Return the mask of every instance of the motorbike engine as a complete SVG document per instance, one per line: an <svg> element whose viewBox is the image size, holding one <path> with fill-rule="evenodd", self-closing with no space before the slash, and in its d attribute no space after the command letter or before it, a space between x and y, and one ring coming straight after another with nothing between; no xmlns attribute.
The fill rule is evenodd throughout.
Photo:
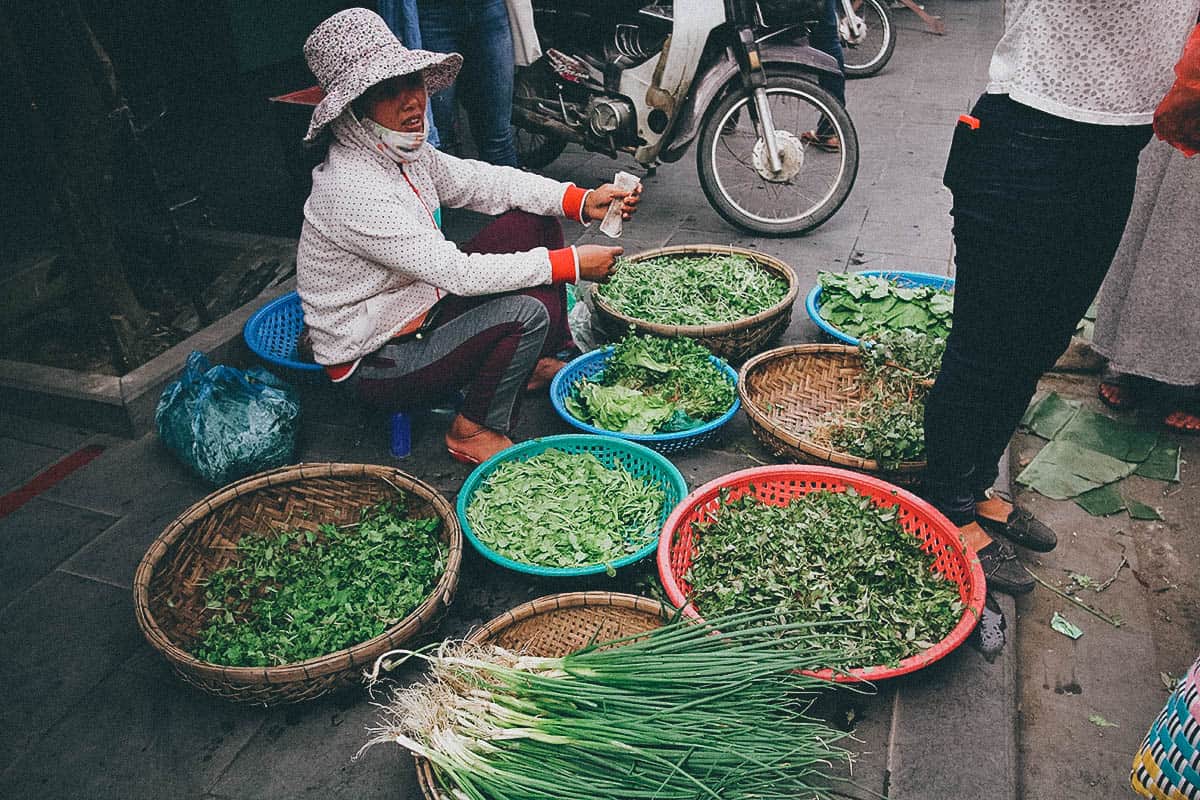
<svg viewBox="0 0 1200 800"><path fill-rule="evenodd" d="M611 96L594 96L589 101L586 113L589 128L594 135L603 138L612 136L623 141L633 131L634 110L631 104L623 98Z"/></svg>

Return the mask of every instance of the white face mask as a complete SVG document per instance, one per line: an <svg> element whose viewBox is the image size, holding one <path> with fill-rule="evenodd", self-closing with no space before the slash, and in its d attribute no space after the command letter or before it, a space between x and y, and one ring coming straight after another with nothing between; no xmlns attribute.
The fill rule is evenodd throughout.
<svg viewBox="0 0 1200 800"><path fill-rule="evenodd" d="M427 126L423 116L421 130L414 132L395 131L384 126L369 117L364 116L362 120L366 129L382 146L381 151L397 162L409 162L415 160L419 148L427 141Z"/></svg>

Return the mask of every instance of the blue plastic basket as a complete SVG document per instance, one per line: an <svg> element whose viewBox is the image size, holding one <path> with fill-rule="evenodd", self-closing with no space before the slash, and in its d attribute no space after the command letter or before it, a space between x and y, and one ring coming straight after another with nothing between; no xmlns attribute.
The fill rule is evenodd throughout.
<svg viewBox="0 0 1200 800"><path fill-rule="evenodd" d="M466 511L475 492L500 465L512 461L524 461L552 448L571 453L591 453L607 467L619 465L636 477L649 478L661 486L666 495L659 522L660 528L676 505L687 495L687 486L681 473L663 456L641 445L612 437L577 434L566 434L531 440L503 450L476 468L466 480L457 497L457 515L467 539L481 555L491 562L518 572L547 577L574 577L606 572L609 565L603 563L581 567L564 568L546 567L512 560L495 552L477 538L468 521ZM655 552L657 542L656 538L636 552L611 562L611 567L617 569L639 561Z"/></svg>
<svg viewBox="0 0 1200 800"><path fill-rule="evenodd" d="M293 378L310 382L320 380L325 374L320 364L300 360L297 348L298 340L304 325L303 312L298 294L291 292L272 301L254 313L247 321L242 332L247 345L257 356L272 365L291 370Z"/></svg>
<svg viewBox="0 0 1200 800"><path fill-rule="evenodd" d="M577 357L557 373L551 384L550 394L553 407L562 419L577 429L593 434L619 438L641 444L663 453L679 452L699 445L713 438L721 427L732 419L740 407L740 401L736 394L732 406L721 416L699 427L680 432L652 434L632 434L610 431L593 426L574 417L566 408L565 401L579 381L585 378L597 379L603 372L606 364L614 352L613 346L595 350ZM736 388L737 382L737 371L720 359L712 355L711 361L722 373L728 382Z"/></svg>
<svg viewBox="0 0 1200 800"><path fill-rule="evenodd" d="M954 291L954 279L949 277L917 272L880 270L871 270L856 273L868 277L883 277L894 281L901 287L921 287L930 286L935 288ZM821 305L822 288L819 281L807 295L805 305L808 316L823 332L840 341L855 346L859 346L859 340L837 329L820 316L819 310Z"/></svg>

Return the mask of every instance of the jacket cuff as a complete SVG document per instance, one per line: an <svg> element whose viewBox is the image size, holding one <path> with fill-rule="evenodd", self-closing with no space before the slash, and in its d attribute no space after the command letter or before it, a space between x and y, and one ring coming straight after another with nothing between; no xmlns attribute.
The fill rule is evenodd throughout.
<svg viewBox="0 0 1200 800"><path fill-rule="evenodd" d="M577 282L579 278L579 264L577 251L573 246L548 251L551 267L552 283Z"/></svg>
<svg viewBox="0 0 1200 800"><path fill-rule="evenodd" d="M571 182L564 193L561 204L564 216L584 224L588 224L583 215L586 198L589 191L578 187Z"/></svg>

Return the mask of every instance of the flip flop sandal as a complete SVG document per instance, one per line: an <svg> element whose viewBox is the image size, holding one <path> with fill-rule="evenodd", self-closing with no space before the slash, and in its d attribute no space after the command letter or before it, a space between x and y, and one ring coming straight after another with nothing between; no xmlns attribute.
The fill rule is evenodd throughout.
<svg viewBox="0 0 1200 800"><path fill-rule="evenodd" d="M472 465L478 465L483 462L479 459L466 453L453 448L447 447L448 454L455 460L461 463Z"/></svg>

